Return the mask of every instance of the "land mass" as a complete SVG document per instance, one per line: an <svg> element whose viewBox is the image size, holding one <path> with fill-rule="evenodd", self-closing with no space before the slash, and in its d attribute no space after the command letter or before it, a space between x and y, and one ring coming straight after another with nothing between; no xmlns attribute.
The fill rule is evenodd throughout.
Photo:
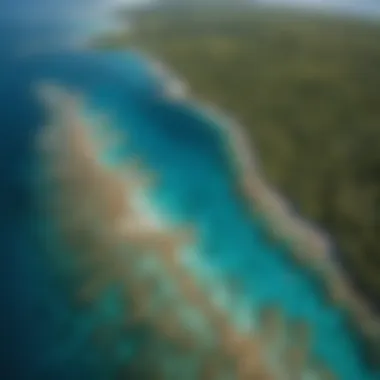
<svg viewBox="0 0 380 380"><path fill-rule="evenodd" d="M131 29L98 40L98 46L105 48L136 47L156 55L187 79L197 97L214 103L237 118L257 150L266 179L286 196L301 215L323 227L336 241L340 258L362 291L376 303L380 304L380 184L380 108L379 99L380 77L380 25L373 22L316 14L305 14L245 7L216 12L214 7L201 11L196 7L184 11L179 8L133 12Z"/></svg>

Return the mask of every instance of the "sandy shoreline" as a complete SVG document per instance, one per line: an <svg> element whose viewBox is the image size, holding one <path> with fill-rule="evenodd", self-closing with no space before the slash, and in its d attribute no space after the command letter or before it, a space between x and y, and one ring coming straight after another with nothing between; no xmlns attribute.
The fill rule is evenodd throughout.
<svg viewBox="0 0 380 380"><path fill-rule="evenodd" d="M170 81L166 84L169 88L163 92L168 94L168 100L183 101L194 106L194 111L202 114L212 122L213 126L217 127L224 137L225 145L232 167L237 171L239 180L238 186L244 199L249 203L253 214L260 213L270 227L270 233L273 237L289 245L292 259L314 273L325 288L328 298L336 305L346 310L355 328L365 339L374 355L379 355L380 339L380 319L367 300L354 289L344 270L334 258L333 249L329 237L318 228L310 223L294 212L288 202L265 181L265 176L261 171L243 127L231 119L226 117L216 106L201 104L185 90L176 97L176 91L171 91L170 86L174 83ZM158 67L157 77L164 79L168 77L171 69L165 69L165 77L162 74L164 63L153 63L153 70ZM178 79L174 76L176 84Z"/></svg>

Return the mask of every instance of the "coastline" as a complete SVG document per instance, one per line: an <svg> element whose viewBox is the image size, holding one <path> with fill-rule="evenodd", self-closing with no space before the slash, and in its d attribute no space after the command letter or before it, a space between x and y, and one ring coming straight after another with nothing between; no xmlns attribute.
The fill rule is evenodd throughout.
<svg viewBox="0 0 380 380"><path fill-rule="evenodd" d="M249 205L252 215L259 213L268 224L272 237L288 246L288 251L292 260L314 274L323 287L327 299L337 307L346 311L355 329L369 345L371 353L375 356L375 363L379 354L380 340L380 319L367 299L354 289L344 269L334 257L333 247L329 238L321 229L306 220L294 211L289 203L265 181L265 174L261 172L259 164L244 132L244 128L213 105L200 102L193 98L188 90L177 95L177 91L171 91L170 85L180 81L164 63L152 58L144 52L141 56L145 59L152 59L152 65L153 71L159 69L155 75L164 80L173 75L164 85L163 95L167 94L169 101L182 101L193 106L195 112L200 113L211 121L211 125L221 132L230 165L236 170L238 179L238 187L242 196Z"/></svg>
<svg viewBox="0 0 380 380"><path fill-rule="evenodd" d="M221 318L224 320L223 324L218 327L219 334L223 335L225 330L230 330L231 328L235 329L237 323L234 317L239 318L242 313L248 318L253 325L252 326L253 331L254 335L249 338L247 337L245 338L245 342L249 341L250 342L256 342L258 337L261 333L261 316L258 316L260 325L257 325L257 316L252 314L247 308L229 309L232 315L228 315L220 316L220 308L216 312L214 308L210 309L210 296L213 297L217 291L212 287L209 288L206 284L205 290L203 284L199 284L199 275L197 271L193 272L187 267L184 268L182 264L177 262L177 258L179 250L180 250L182 245L178 246L178 242L183 242L182 237L178 240L178 236L182 236L182 233L178 234L176 233L181 231L172 231L169 225L167 228L163 228L163 230L158 231L154 224L138 223L136 224L133 216L132 224L127 223L122 226L121 231L117 227L118 233L122 232L128 235L123 235L122 240L128 237L129 240L132 236L133 244L137 243L140 248L144 249L148 248L149 249L157 250L156 255L154 255L159 262L161 266L164 265L166 269L164 271L170 270L170 274L166 273L165 277L164 275L165 280L170 279L183 291L182 298L183 296L186 302L187 297L196 297L194 302L201 302L197 306L207 317L210 322L211 319L211 325L216 325L218 322L213 318ZM86 289L82 292L80 292L84 298L86 302L94 298L94 291L95 293L95 298L99 287L103 287L105 282L110 282L120 281L124 284L125 279L123 279L122 275L127 273L129 274L133 274L135 269L136 261L136 255L133 254L128 260L132 260L131 267L127 268L123 265L119 265L115 272L111 271L110 273L105 273L105 279L102 274L100 279L95 279L95 285L90 284L88 289ZM111 197L115 198L115 201L111 199L110 209L112 209L112 213L117 213L123 209L116 205L120 204L120 199L117 199L122 191L124 194L122 198L121 198L124 202L126 194L124 190L126 185L123 181L119 182L119 179L115 178L115 184L112 184L113 180L107 175L105 179L110 184L109 188L106 184L104 186L99 183L99 190L104 191L108 192L107 188L111 191L110 194L117 194ZM280 330L279 334L283 334L284 329L287 333L292 326L289 326L287 322L285 326L281 323L281 318L279 315L281 311L276 309L272 313L272 315L270 311L268 316L263 318L269 318L269 320L267 323L271 324L272 328L277 331ZM238 342L232 342L228 340L225 345L227 350L234 349L235 353L239 353L242 348L240 340L241 332L232 332L233 337L225 337L222 339L236 339L235 333L238 333ZM81 230L76 232L70 226L72 221L76 221L74 217L74 220L69 218L62 227L65 228L70 227L67 231L69 236L64 235L71 240L78 240L82 239L80 234ZM81 116L79 120L76 119L76 112L70 112L65 115L71 115L69 119L69 125L74 126L80 127L82 125L81 120L87 125L87 118L83 119ZM216 115L210 115L211 111L201 107L195 102L190 102L194 107L196 112L204 112L210 120L215 120ZM99 246L96 247L95 257L89 259L94 260L96 265L101 257L99 257L100 251L103 247L103 242L99 242ZM109 240L113 235L111 230L110 232L108 227L107 230L108 230L106 234L100 234L102 238L107 240L104 242L108 244ZM211 125L216 127L229 130L230 126L225 123L219 122ZM48 98L54 101L61 107L63 106L64 102L59 102L59 97L49 94ZM83 154L83 152L91 153L91 149L81 149L77 146L75 149L77 150L77 154ZM107 202L107 194L100 194L101 202L99 202L99 206L105 202ZM139 282L136 284L129 282L125 284L126 289L136 285L138 288L141 284ZM165 97L166 91L161 91L158 87L158 91L156 92L156 96L161 97L161 96ZM103 157L102 155L96 154L85 154L87 160L90 157ZM76 98L71 104L76 111L76 102L81 99ZM111 165L112 166L108 169L112 169L114 162L102 162L107 166ZM182 322L182 325L177 327L180 329L184 329L187 324ZM119 168L123 170L128 170L128 161L125 166ZM91 192L97 193L98 190L95 190L98 186L93 186L94 190L90 189L90 193ZM73 165L72 166L75 170L79 170L81 166ZM71 209L80 211L80 208L74 205ZM256 358L257 354L257 346L255 349L255 354L252 352L252 356ZM104 225L110 226L114 226L114 223L108 222ZM141 263L144 267L144 265L140 259L137 259L138 267ZM188 97L184 97L183 100L189 105ZM59 176L68 172L63 171L56 174ZM60 179L59 177L55 180L67 180L67 176ZM139 166L137 171L138 173L143 169ZM108 209L107 204L101 208L104 209ZM64 116L65 113L59 112L59 115ZM73 234L77 236L72 239L70 237ZM150 292L154 292L154 287L148 291ZM84 171L82 175L87 176L86 171ZM264 313L267 312L266 308L263 309ZM54 109L54 104L49 104ZM115 240L120 241L120 236ZM96 114L93 120L97 120ZM118 175L123 173L120 171L118 171ZM115 260L121 260L118 256ZM270 355L276 355L276 353L270 353ZM154 296L150 293L149 298ZM112 170L113 175L117 173ZM95 144L95 149L97 149L97 144ZM58 202L58 206L60 206L61 202ZM160 277L160 281L163 281L162 277ZM244 156L247 160L249 164L249 162L246 156ZM271 352L271 346L268 351ZM59 152L61 148L56 153L60 154ZM53 162L57 162L57 160L53 160ZM115 185L116 189L112 189ZM177 96L177 100L181 101L180 100ZM91 121L89 126L92 126ZM85 147L89 146L86 143ZM109 268L105 267L106 271ZM188 286L191 286L189 291ZM112 237L111 242L114 241ZM134 295L129 294L130 297ZM113 135L112 131L109 132ZM195 279L195 288L194 285L194 281ZM80 132L78 136L81 136ZM76 145L74 142L74 148ZM137 213L141 213L141 209L140 211ZM100 239L97 236L96 239ZM141 306L137 306L138 309ZM68 134L67 130L65 133ZM148 246L145 245L147 242ZM68 122L66 120L66 125ZM53 127L55 124L53 122ZM141 172L144 173L144 170ZM139 281L141 280L135 279ZM259 326L259 330L257 329ZM280 335L276 335L277 337ZM262 351L260 348L260 352ZM64 141L65 139L61 140ZM186 230L185 233L186 236Z"/></svg>

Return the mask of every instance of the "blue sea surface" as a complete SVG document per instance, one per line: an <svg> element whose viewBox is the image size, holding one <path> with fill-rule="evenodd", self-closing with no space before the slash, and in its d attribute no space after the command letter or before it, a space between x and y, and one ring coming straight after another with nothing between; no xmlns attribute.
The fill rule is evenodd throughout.
<svg viewBox="0 0 380 380"><path fill-rule="evenodd" d="M312 326L314 337L313 351L343 380L375 380L380 378L368 368L361 352L361 346L351 332L344 313L327 303L322 288L309 273L294 264L288 257L285 246L268 241L263 221L250 215L236 188L236 175L224 148L220 132L188 101L172 101L162 96L163 84L153 74L148 63L135 53L123 52L70 51L66 50L21 56L13 54L28 31L8 33L0 44L0 173L1 177L0 198L0 254L1 282L0 314L2 359L1 372L3 379L113 379L115 367L128 358L133 349L133 343L141 339L141 332L129 333L118 339L116 346L109 348L112 355L106 356L90 342L91 332L102 322L119 318L117 300L111 292L99 302L94 310L73 310L68 303L52 268L41 253L52 248L44 245L35 234L38 221L33 183L36 172L34 166L36 152L34 138L47 119L33 89L42 81L50 81L84 95L89 113L96 115L106 114L114 127L122 129L129 137L125 152L129 156L138 155L147 167L159 175L159 184L153 195L155 201L172 220L195 224L199 237L198 248L204 260L229 278L238 279L251 306L253 315L267 305L276 305L283 310L289 321L306 320Z"/></svg>

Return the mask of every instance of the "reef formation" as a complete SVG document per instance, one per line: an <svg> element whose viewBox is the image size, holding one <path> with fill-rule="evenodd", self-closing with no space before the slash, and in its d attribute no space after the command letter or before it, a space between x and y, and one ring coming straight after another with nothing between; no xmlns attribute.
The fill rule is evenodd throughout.
<svg viewBox="0 0 380 380"><path fill-rule="evenodd" d="M136 378L189 379L348 379L327 362L313 353L313 328L307 319L288 320L279 306L272 303L254 308L249 300L250 294L234 287L221 270L214 266L197 251L197 225L172 223L158 211L148 214L146 210L155 210L148 190L161 180L158 172L145 169L140 159L123 157L117 154L118 148L125 146L126 134L101 120L95 122L87 117L84 102L60 87L47 85L39 88L40 97L50 117L49 122L39 133L37 144L43 170L42 183L48 201L41 202L63 248L63 256L57 259L61 266L65 264L81 279L82 285L72 287L74 303L79 305L96 303L115 286L118 290L121 317L111 338L106 326L94 332L98 344L103 347L108 334L108 347L120 345L117 331L134 331L139 328L146 331L128 359L120 363L113 377L130 378L132 370ZM253 170L252 162L247 156L243 172L241 186L249 204L265 218L274 234L290 241L291 251L296 259L307 263L327 278L330 293L336 302L335 307L351 308L369 336L376 333L376 323L346 290L348 282L341 282L326 254L325 239L296 217L289 215L287 208ZM229 135L227 148L239 147L239 154L230 155L242 158L248 151L243 142L234 140Z"/></svg>

